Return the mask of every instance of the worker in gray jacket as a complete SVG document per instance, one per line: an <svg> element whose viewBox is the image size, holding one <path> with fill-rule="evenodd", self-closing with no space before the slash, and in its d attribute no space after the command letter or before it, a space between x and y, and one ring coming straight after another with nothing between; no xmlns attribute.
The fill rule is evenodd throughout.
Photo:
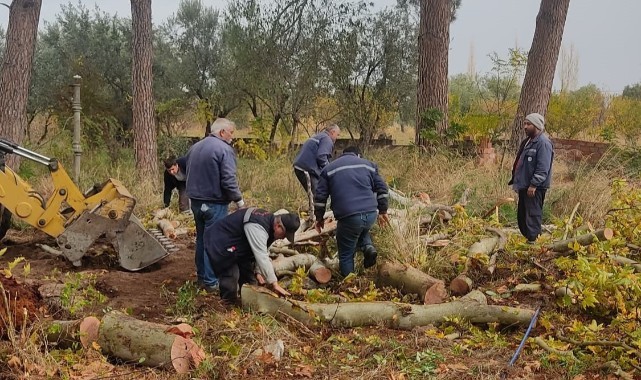
<svg viewBox="0 0 641 380"><path fill-rule="evenodd" d="M311 190L312 196L315 195L320 174L322 169L329 164L329 160L332 155L334 144L340 133L340 129L336 124L332 124L319 133L309 138L303 145L295 159L293 164L295 175L307 193Z"/></svg>
<svg viewBox="0 0 641 380"><path fill-rule="evenodd" d="M227 215L229 203L233 201L241 209L244 205L237 178L236 155L230 144L235 130L235 124L228 119L220 118L212 123L211 134L192 146L187 155L187 171L186 192L190 199L196 227L196 247L195 260L199 286L210 292L216 292L218 288L218 281L204 251L204 231L206 227L221 219Z"/></svg>
<svg viewBox="0 0 641 380"><path fill-rule="evenodd" d="M316 220L316 230L320 233L324 223L324 216L327 200L331 196L332 201L331 208L337 221L336 238L338 249L340 270L342 275L346 276L354 271L354 258L356 249L360 249L364 255L364 267L368 268L376 264L377 252L372 241L370 230L378 218L380 224L388 224L387 210L389 197L387 185L379 174L377 165L372 162L360 157L360 150L355 147L349 147L344 150L343 154L322 170L314 203Z"/></svg>
<svg viewBox="0 0 641 380"><path fill-rule="evenodd" d="M526 135L526 139L521 144L513 165L512 178L508 184L518 193L518 209L517 218L520 231L530 244L534 243L541 232L542 212L545 196L551 184L552 166L554 154L553 145L545 132L545 121L543 116L538 113L532 113L526 116L523 127Z"/></svg>

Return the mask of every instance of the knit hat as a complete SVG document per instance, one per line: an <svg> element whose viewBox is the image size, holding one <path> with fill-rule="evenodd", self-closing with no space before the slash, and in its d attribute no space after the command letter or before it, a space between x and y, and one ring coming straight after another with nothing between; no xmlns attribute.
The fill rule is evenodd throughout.
<svg viewBox="0 0 641 380"><path fill-rule="evenodd" d="M531 113L525 117L525 120L529 121L531 124L535 126L538 130L543 131L545 130L545 122L544 118L541 114L537 113Z"/></svg>

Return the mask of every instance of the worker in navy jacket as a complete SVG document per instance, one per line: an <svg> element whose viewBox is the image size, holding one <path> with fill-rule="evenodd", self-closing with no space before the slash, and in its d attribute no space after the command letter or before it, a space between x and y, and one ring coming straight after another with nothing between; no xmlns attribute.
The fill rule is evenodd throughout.
<svg viewBox="0 0 641 380"><path fill-rule="evenodd" d="M164 184L163 199L164 207L169 207L170 205L172 193L175 188L178 192L179 208L180 212L190 212L190 205L189 198L186 193L186 184L187 176L186 172L187 158L183 157L178 158L171 156L164 160L163 163L165 167L164 178Z"/></svg>
<svg viewBox="0 0 641 380"><path fill-rule="evenodd" d="M265 210L253 207L238 210L206 228L205 233L205 240L206 253L219 282L221 299L226 302L232 304L236 302L240 288L246 283L252 284L256 282L269 285L274 291L281 295L286 296L291 295L278 284L277 278L269 255L268 248L275 239L287 238L290 242L294 242L294 235L300 225L300 218L294 214L275 215Z"/></svg>
<svg viewBox="0 0 641 380"><path fill-rule="evenodd" d="M533 113L526 116L523 127L527 137L521 144L513 165L512 178L508 184L518 193L518 207L517 218L520 231L530 244L534 243L541 232L542 212L545 195L551 184L552 165L554 154L553 145L548 136L544 133L545 123L543 116L537 113Z"/></svg>
<svg viewBox="0 0 641 380"><path fill-rule="evenodd" d="M219 118L211 125L211 134L193 145L187 155L187 173L186 190L191 202L191 208L194 216L196 231L196 255L195 259L198 278L198 283L207 291L215 293L218 289L218 280L204 252L204 231L206 227L221 219L227 215L229 203L233 201L241 209L244 205L237 178L236 155L230 144L236 128L233 122L224 118Z"/></svg>
<svg viewBox="0 0 641 380"><path fill-rule="evenodd" d="M370 230L377 219L377 209L379 222L383 224L388 223L387 211L388 207L388 187L378 172L377 165L360 157L360 153L357 147L349 147L344 150L343 154L323 169L321 173L315 198L316 229L319 233L324 225L323 216L325 212L327 199L331 196L331 208L337 221L336 239L338 247L340 272L344 276L354 272L354 258L356 249L360 249L364 255L364 267L368 268L376 264L377 252L371 239Z"/></svg>
<svg viewBox="0 0 641 380"><path fill-rule="evenodd" d="M312 197L315 194L320 174L322 169L327 166L332 155L334 144L340 133L340 129L336 124L332 124L319 133L309 138L303 145L293 163L295 175L307 193L311 190Z"/></svg>

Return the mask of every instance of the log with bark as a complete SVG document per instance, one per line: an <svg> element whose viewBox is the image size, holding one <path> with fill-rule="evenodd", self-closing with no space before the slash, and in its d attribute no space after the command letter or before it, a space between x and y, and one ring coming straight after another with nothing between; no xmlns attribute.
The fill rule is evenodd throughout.
<svg viewBox="0 0 641 380"><path fill-rule="evenodd" d="M324 284L328 283L331 279L331 270L326 267L317 257L311 254L301 254L287 257L281 256L271 262L273 266L277 276L281 276L287 273L295 272L297 268L304 267L306 271L308 271L309 276L319 283Z"/></svg>
<svg viewBox="0 0 641 380"><path fill-rule="evenodd" d="M177 235L175 229L179 224L180 223L176 221L172 221L165 219L159 219L158 221L157 219L157 224L158 228L162 231L164 236L171 239L175 239Z"/></svg>
<svg viewBox="0 0 641 380"><path fill-rule="evenodd" d="M448 296L446 291L444 281L434 278L417 269L405 264L388 262L383 262L378 269L377 281L380 286L391 286L397 288L404 294L417 294L420 298L423 304L436 304L443 303Z"/></svg>
<svg viewBox="0 0 641 380"><path fill-rule="evenodd" d="M502 306L487 305L486 297L476 290L467 296L452 302L434 305L415 305L392 302L350 302L334 304L309 303L290 300L276 297L273 293L263 288L249 285L244 285L241 291L242 305L244 309L267 314L278 318L282 313L295 319L307 326L313 326L320 322L336 327L382 326L399 329L411 329L415 327L428 325L445 321L450 318L457 316L474 323L498 323L506 325L518 324L527 326L534 314L534 310Z"/></svg>
<svg viewBox="0 0 641 380"><path fill-rule="evenodd" d="M507 238L506 234L502 230L495 228L488 227L485 231L491 232L496 234L499 239L493 253L490 257L487 268L487 271L490 275L494 273L496 266L497 259L499 254L504 252L507 242Z"/></svg>
<svg viewBox="0 0 641 380"><path fill-rule="evenodd" d="M320 236L329 234L335 231L337 226L337 220L326 220L323 228L320 234L314 229L309 230L301 233L296 233L295 238L295 243L297 243L317 238ZM286 238L278 241L274 242L273 246L279 248L288 246L292 244L292 242L289 242Z"/></svg>
<svg viewBox="0 0 641 380"><path fill-rule="evenodd" d="M629 266L633 268L636 273L641 273L641 263L636 260L635 260L625 257L617 255L609 255L608 257L614 262L620 265Z"/></svg>
<svg viewBox="0 0 641 380"><path fill-rule="evenodd" d="M614 231L609 228L605 228L597 230L593 233L589 233L572 238L558 241L548 246L548 249L557 253L560 254L568 252L572 250L571 245L574 245L575 242L582 246L586 246L598 241L604 241L612 239L614 235Z"/></svg>
<svg viewBox="0 0 641 380"><path fill-rule="evenodd" d="M98 343L105 354L127 361L152 367L161 367L167 369L173 369L178 373L189 373L192 364L197 365L205 353L189 337L185 337L180 328L139 320L117 311L112 311L104 315L99 331Z"/></svg>
<svg viewBox="0 0 641 380"><path fill-rule="evenodd" d="M482 273L488 272L488 268L490 261L490 256L489 256L498 244L500 239L499 237L491 237L489 238L484 238L479 241L471 245L466 254L467 258L465 266L465 270L450 282L449 288L453 295L464 295L471 291L474 285L472 279L468 276L468 272L472 271L472 268L479 268Z"/></svg>
<svg viewBox="0 0 641 380"><path fill-rule="evenodd" d="M91 316L79 320L59 321L51 321L44 324L45 328L45 334L44 338L47 344L53 345L58 349L66 349L76 347L81 347L86 348L90 347L92 343L98 341L98 333L100 324L100 320L95 317Z"/></svg>

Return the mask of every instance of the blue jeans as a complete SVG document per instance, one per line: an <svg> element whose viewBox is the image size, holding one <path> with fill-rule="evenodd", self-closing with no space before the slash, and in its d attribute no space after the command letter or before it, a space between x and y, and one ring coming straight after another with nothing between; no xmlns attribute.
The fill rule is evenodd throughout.
<svg viewBox="0 0 641 380"><path fill-rule="evenodd" d="M363 250L368 246L372 246L372 240L369 232L377 219L377 211L358 213L338 220L336 234L338 249L340 270L342 275L346 276L350 273L354 272L354 259L356 248Z"/></svg>
<svg viewBox="0 0 641 380"><path fill-rule="evenodd" d="M205 252L204 245L204 233L205 229L224 217L228 214L228 204L218 204L200 200L191 199L191 208L194 217L196 229L196 243L195 262L197 273L199 283L206 286L214 286L218 284L218 280L210 263L208 257Z"/></svg>

